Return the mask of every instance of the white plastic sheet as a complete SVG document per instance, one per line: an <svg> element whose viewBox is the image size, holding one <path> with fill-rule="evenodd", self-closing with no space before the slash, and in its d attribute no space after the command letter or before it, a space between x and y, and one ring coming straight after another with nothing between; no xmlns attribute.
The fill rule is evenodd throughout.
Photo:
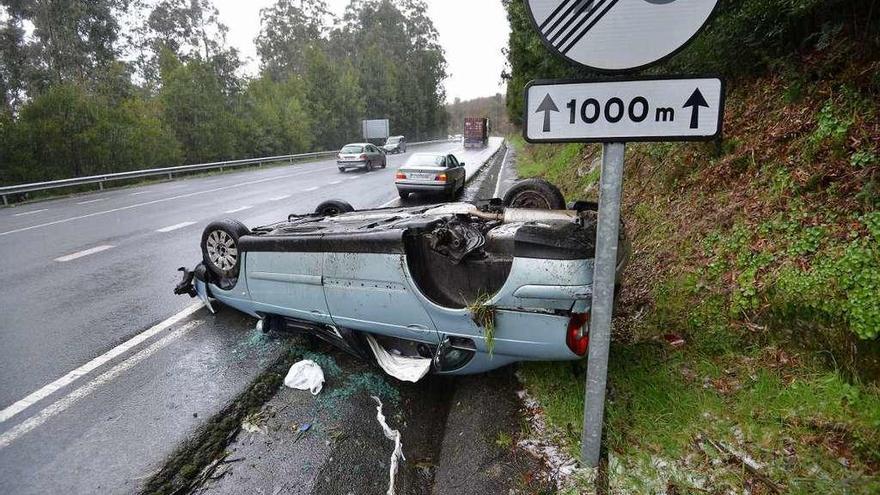
<svg viewBox="0 0 880 495"><path fill-rule="evenodd" d="M377 403L377 419L381 426L386 437L394 442L395 446L390 459L390 465L389 472L390 474L389 487L386 495L395 495L395 479L398 468L399 460L406 461L402 450L401 435L399 431L391 429L388 425L385 417L382 411L383 405L380 399L375 396L371 396Z"/></svg>
<svg viewBox="0 0 880 495"><path fill-rule="evenodd" d="M369 334L365 334L367 340L381 368L390 375L402 381L406 381L415 383L427 374L430 369L432 359L428 358L420 358L395 355L388 352Z"/></svg>
<svg viewBox="0 0 880 495"><path fill-rule="evenodd" d="M321 392L325 380L322 369L314 362L310 360L304 360L293 364L284 380L285 386L296 389L303 390L309 390L314 396Z"/></svg>

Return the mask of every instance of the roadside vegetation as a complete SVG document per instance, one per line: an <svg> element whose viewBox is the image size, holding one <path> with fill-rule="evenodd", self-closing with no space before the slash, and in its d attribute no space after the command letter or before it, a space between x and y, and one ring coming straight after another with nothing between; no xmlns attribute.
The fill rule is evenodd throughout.
<svg viewBox="0 0 880 495"><path fill-rule="evenodd" d="M717 143L628 145L623 214L633 243L633 256L624 278L611 355L606 422L610 486L613 493L877 493L880 489L880 143L880 21L873 2L848 2L832 13L827 2L764 1L726 2L706 33L690 48L657 71L689 72L712 69L725 73L729 83L724 139ZM539 402L557 441L578 456L584 391L584 365L526 364L520 374L530 394ZM595 198L600 148L573 144L530 146L513 136L520 176L542 176L560 185L568 199ZM528 64L542 47L528 43L529 33L517 31L519 5L510 3L512 73L523 80L548 68ZM509 87L510 115L521 115L519 90ZM726 41L748 31L735 51Z"/></svg>
<svg viewBox="0 0 880 495"><path fill-rule="evenodd" d="M347 141L361 139L361 118L390 118L395 132L415 141L446 135L447 117L442 81L446 76L446 62L424 0L352 0L341 19L333 19L324 0L279 0L260 12L261 31L255 41L261 69L255 77L243 76L244 60L226 41L226 30L211 0L101 0L86 2L35 1L5 2L0 8L0 185L5 185L175 165L334 149Z"/></svg>

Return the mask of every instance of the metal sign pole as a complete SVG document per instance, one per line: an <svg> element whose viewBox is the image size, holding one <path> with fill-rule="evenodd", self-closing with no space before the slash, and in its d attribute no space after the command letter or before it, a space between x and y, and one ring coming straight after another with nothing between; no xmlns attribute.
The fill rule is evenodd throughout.
<svg viewBox="0 0 880 495"><path fill-rule="evenodd" d="M599 465L610 342L610 336L616 274L621 196L624 162L625 144L617 142L603 144L602 168L600 178L599 206L593 284L588 362L587 368L581 455L583 464L594 468Z"/></svg>

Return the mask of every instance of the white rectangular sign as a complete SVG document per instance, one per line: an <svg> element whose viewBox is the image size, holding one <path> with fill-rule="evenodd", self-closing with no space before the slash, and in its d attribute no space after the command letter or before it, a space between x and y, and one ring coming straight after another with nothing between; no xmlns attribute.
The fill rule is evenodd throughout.
<svg viewBox="0 0 880 495"><path fill-rule="evenodd" d="M526 99L524 122L524 136L526 141L536 143L559 142L602 142L710 140L721 134L724 100L724 85L721 79L714 77L681 79L643 79L596 81L534 81L525 87Z"/></svg>

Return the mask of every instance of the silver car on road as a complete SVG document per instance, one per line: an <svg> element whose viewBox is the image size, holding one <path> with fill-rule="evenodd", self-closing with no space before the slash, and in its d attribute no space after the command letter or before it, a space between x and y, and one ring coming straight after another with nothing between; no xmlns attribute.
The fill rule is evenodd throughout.
<svg viewBox="0 0 880 495"><path fill-rule="evenodd" d="M406 199L412 193L437 193L442 194L451 200L456 198L460 191L464 190L466 175L464 164L451 154L435 153L416 153L397 171L395 178L395 184L401 198Z"/></svg>
<svg viewBox="0 0 880 495"><path fill-rule="evenodd" d="M340 172L345 172L349 169L362 168L369 172L376 167L383 168L387 167L387 158L383 150L369 143L353 143L345 145L337 155L337 165Z"/></svg>

